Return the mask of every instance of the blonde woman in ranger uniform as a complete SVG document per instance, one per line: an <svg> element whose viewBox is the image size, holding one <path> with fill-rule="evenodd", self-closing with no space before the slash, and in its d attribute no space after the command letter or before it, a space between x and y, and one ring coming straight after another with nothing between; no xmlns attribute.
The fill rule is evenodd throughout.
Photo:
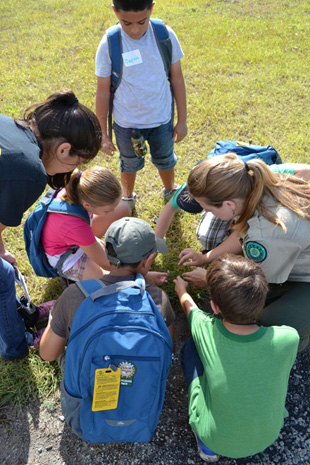
<svg viewBox="0 0 310 465"><path fill-rule="evenodd" d="M310 346L310 183L289 174L273 173L262 161L254 160L245 163L234 154L227 154L206 160L192 170L188 179L188 189L191 196L206 210L224 220L236 218L234 232L221 244L213 250L209 257L211 261L226 252L239 253L243 251L244 255L260 264L268 280L269 288L266 304L259 321L263 326L286 325L296 328L300 337L299 352ZM203 265L204 255L199 256L190 249L186 249L180 253L180 264L195 266Z"/></svg>

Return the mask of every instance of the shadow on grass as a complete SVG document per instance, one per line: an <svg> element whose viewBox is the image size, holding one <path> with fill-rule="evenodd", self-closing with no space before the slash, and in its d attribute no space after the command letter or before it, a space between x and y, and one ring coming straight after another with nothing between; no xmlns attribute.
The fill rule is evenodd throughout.
<svg viewBox="0 0 310 465"><path fill-rule="evenodd" d="M160 262L155 263L152 270L159 271L168 271L167 283L161 287L167 292L174 310L180 311L180 306L178 297L174 290L174 285L173 281L178 275L182 276L183 272L190 271L195 267L190 267L178 266L179 256L180 252L184 249L192 246L190 242L193 235L193 230L188 233L183 229L189 225L182 222L184 215L189 215L182 212L177 212L174 217L166 236L166 241L168 249L168 253L160 256ZM209 297L206 289L196 290L189 286L188 291L194 299L199 307L207 312L211 312L211 308L209 304ZM196 229L196 222L198 225L198 215L190 215L191 223L191 227ZM195 251L196 247L196 243L192 247Z"/></svg>
<svg viewBox="0 0 310 465"><path fill-rule="evenodd" d="M0 384L0 405L1 409L0 428L0 440L1 444L0 453L0 463L5 463L12 464L14 459L14 464L23 464L28 462L29 449L30 443L30 422L36 428L38 428L39 410L39 402L30 402L38 398L38 391L33 372L34 368L31 358L29 357L20 360L8 361L0 360L1 377ZM16 421L22 425L22 437L16 438ZM14 451L12 445L15 444ZM18 463L16 461L18 455Z"/></svg>

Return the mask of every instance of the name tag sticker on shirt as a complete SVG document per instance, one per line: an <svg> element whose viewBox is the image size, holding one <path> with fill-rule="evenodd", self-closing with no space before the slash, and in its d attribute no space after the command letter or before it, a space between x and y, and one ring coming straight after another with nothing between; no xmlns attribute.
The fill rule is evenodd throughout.
<svg viewBox="0 0 310 465"><path fill-rule="evenodd" d="M124 65L127 67L133 66L139 64L143 63L140 51L138 49L136 50L135 50L128 52L122 54Z"/></svg>
<svg viewBox="0 0 310 465"><path fill-rule="evenodd" d="M247 257L257 263L261 263L265 260L267 256L267 252L264 246L256 242L250 241L248 242L247 242L245 246L245 250Z"/></svg>
<svg viewBox="0 0 310 465"><path fill-rule="evenodd" d="M95 372L95 379L92 408L92 411L97 411L117 409L119 394L120 387L121 369L117 369L114 371L111 367L106 369L97 369Z"/></svg>

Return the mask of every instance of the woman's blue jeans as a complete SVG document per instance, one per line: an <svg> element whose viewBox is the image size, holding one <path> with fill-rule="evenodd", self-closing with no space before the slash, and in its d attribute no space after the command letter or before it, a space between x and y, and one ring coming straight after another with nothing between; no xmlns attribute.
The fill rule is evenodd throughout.
<svg viewBox="0 0 310 465"><path fill-rule="evenodd" d="M24 356L28 353L28 345L25 333L25 326L23 320L17 310L14 269L12 265L0 257L0 354L4 359L9 360Z"/></svg>

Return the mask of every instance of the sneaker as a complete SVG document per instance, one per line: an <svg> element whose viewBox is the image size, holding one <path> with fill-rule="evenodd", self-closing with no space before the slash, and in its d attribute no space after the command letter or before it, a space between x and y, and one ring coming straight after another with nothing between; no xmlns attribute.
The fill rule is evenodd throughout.
<svg viewBox="0 0 310 465"><path fill-rule="evenodd" d="M198 437L194 431L193 432L196 440L198 451L198 453L201 459L206 462L213 463L218 461L220 457L214 452L205 445L202 442Z"/></svg>
<svg viewBox="0 0 310 465"><path fill-rule="evenodd" d="M33 341L30 347L39 348L40 342L40 341L45 330L45 328L43 328L37 331L33 331Z"/></svg>
<svg viewBox="0 0 310 465"><path fill-rule="evenodd" d="M137 200L136 197L136 193L133 193L133 197L127 198L129 197L122 197L122 200L126 202L127 202L130 207L132 211L133 212L135 208L136 200Z"/></svg>
<svg viewBox="0 0 310 465"><path fill-rule="evenodd" d="M48 320L50 313L56 301L57 300L52 300L38 305L37 306L39 310L38 322L44 321Z"/></svg>
<svg viewBox="0 0 310 465"><path fill-rule="evenodd" d="M164 187L163 186L162 193L162 197L163 197L165 202L167 203L173 196L177 190L180 186L181 185L175 184L175 187L171 190L170 191Z"/></svg>

